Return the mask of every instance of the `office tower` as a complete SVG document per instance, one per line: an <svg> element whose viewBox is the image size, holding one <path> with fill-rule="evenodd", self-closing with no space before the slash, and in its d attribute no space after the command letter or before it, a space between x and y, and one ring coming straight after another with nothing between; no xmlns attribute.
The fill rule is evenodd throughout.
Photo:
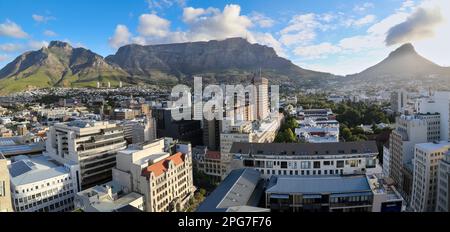
<svg viewBox="0 0 450 232"><path fill-rule="evenodd" d="M390 156L389 173L395 182L399 190L408 202L410 200L412 184L412 177L413 167L412 160L414 156L414 148L415 144L435 141L440 139L440 134L439 127L440 115L438 114L420 114L416 115L403 115L397 118L396 123L396 129L390 134L389 152Z"/></svg>
<svg viewBox="0 0 450 232"><path fill-rule="evenodd" d="M434 212L436 208L437 197L438 169L439 163L450 147L450 143L446 141L440 142L416 144L415 149L413 180L412 194L411 199L411 206L414 211L419 212Z"/></svg>
<svg viewBox="0 0 450 232"><path fill-rule="evenodd" d="M403 90L399 90L401 91L393 91L391 94L391 110L396 113L403 113L404 110L407 104L408 96L407 97L407 92Z"/></svg>
<svg viewBox="0 0 450 232"><path fill-rule="evenodd" d="M84 121L79 120L66 123L58 123L51 127L48 133L48 137L46 147L46 154L58 161L65 164L69 164L74 163L79 165L80 169L79 174L81 189L85 189L94 185L107 182L111 179L111 169L116 165L116 153L120 150L126 149L126 141L125 141L122 127L115 125L117 124L106 122Z"/></svg>
<svg viewBox="0 0 450 232"><path fill-rule="evenodd" d="M260 76L255 76L252 80L252 84L255 85L256 89L256 100L257 108L256 106L257 112L257 118L258 120L262 120L266 118L269 114L270 109L269 108L269 90L268 81L267 79Z"/></svg>
<svg viewBox="0 0 450 232"><path fill-rule="evenodd" d="M436 92L427 99L422 99L418 102L417 106L416 111L424 115L429 114L440 114L440 123L439 127L440 133L440 140L449 141L450 135L450 92Z"/></svg>
<svg viewBox="0 0 450 232"><path fill-rule="evenodd" d="M166 137L170 137L177 140L189 142L194 146L201 145L203 141L202 131L201 126L201 121L197 120L175 120L172 114L176 111L177 112L183 112L187 108L177 107L172 107L165 105L160 107L156 107L152 110L153 116L156 121L156 129L158 138Z"/></svg>

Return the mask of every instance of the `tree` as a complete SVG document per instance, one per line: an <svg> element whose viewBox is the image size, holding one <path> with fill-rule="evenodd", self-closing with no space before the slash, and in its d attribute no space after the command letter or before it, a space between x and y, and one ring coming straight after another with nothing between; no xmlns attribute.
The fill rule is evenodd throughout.
<svg viewBox="0 0 450 232"><path fill-rule="evenodd" d="M285 130L285 141L288 143L293 143L297 142L297 139L295 135L292 131L291 128L289 128Z"/></svg>
<svg viewBox="0 0 450 232"><path fill-rule="evenodd" d="M343 127L345 128L341 129L341 134L345 141L348 141L352 135L352 134L351 130L347 127Z"/></svg>

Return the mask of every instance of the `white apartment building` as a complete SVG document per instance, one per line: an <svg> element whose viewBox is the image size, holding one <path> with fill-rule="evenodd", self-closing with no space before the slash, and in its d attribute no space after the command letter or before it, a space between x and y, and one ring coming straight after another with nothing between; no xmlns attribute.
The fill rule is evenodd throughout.
<svg viewBox="0 0 450 232"><path fill-rule="evenodd" d="M319 144L310 143L302 144L266 143L234 143L231 149L233 160L231 165L233 169L246 168L254 168L261 172L263 178L268 180L273 175L298 175L303 176L326 175L339 175L362 174L376 168L378 151L375 141L363 141L358 142L323 143Z"/></svg>
<svg viewBox="0 0 450 232"><path fill-rule="evenodd" d="M399 190L408 202L411 194L411 182L404 179L405 165L412 162L414 157L415 147L414 149L415 144L428 142L439 141L440 135L439 124L440 118L440 114L420 114L416 115L402 115L396 119L396 129L391 132L389 146L390 162L388 171L390 176L395 182Z"/></svg>
<svg viewBox="0 0 450 232"><path fill-rule="evenodd" d="M193 195L195 188L193 185L192 162L192 152L190 144L175 143L174 147L167 138L165 139L159 139L149 143L138 145L132 145L127 149L119 152L117 156L117 165L113 170L113 180L117 182L123 187L125 192L135 192L144 196L144 209L148 212L162 212L183 211L186 207L189 200Z"/></svg>
<svg viewBox="0 0 450 232"><path fill-rule="evenodd" d="M438 167L441 160L450 147L450 143L446 141L442 141L440 142L415 144L415 150L413 179L413 183L411 199L411 206L414 211L419 212L434 212L436 208L437 196Z"/></svg>
<svg viewBox="0 0 450 232"><path fill-rule="evenodd" d="M115 125L117 124L106 122L84 121L79 120L66 123L58 123L51 127L47 134L46 150L46 154L50 156L59 162L64 163L75 163L79 165L80 169L78 176L81 189L85 189L98 184L108 182L111 178L111 169L116 165L116 153L120 150L126 149L126 142L124 138L122 127Z"/></svg>
<svg viewBox="0 0 450 232"><path fill-rule="evenodd" d="M62 212L74 210L73 203L75 193L79 191L77 184L78 179L75 176L79 166L75 164L71 165L67 164L61 165L51 158L47 156L25 157L27 156L17 156L9 166L9 170L11 178L11 191L14 207L14 211L19 212Z"/></svg>
<svg viewBox="0 0 450 232"><path fill-rule="evenodd" d="M439 212L449 212L450 210L450 193L449 189L450 179L450 151L447 151L443 158L439 161L438 174L437 190L437 194L436 211Z"/></svg>
<svg viewBox="0 0 450 232"><path fill-rule="evenodd" d="M230 150L233 144L237 142L250 143L270 143L274 141L280 127L283 116L281 114L277 117L269 117L264 120L252 122L248 121L240 121L230 125L222 126L223 130L220 136L220 148L222 163L223 170L222 171L222 177L225 177L229 171L229 164L231 160Z"/></svg>
<svg viewBox="0 0 450 232"><path fill-rule="evenodd" d="M426 99L420 99L416 106L416 111L422 114L425 114L429 113L434 114L440 114L440 123L439 127L440 131L440 140L449 141L450 136L449 132L450 128L450 92L436 92Z"/></svg>

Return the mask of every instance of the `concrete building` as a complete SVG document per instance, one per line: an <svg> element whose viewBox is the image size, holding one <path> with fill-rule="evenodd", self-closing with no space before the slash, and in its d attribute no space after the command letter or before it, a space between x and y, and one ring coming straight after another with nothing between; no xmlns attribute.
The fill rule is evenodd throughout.
<svg viewBox="0 0 450 232"><path fill-rule="evenodd" d="M74 201L76 209L85 212L142 212L144 209L144 197L138 193L132 192L129 193L124 191L123 186L114 181L112 181L107 183L90 188L77 193Z"/></svg>
<svg viewBox="0 0 450 232"><path fill-rule="evenodd" d="M59 162L64 163L77 163L80 167L79 179L82 190L98 184L108 182L111 178L111 169L116 165L116 153L120 150L126 149L126 142L124 138L122 127L118 126L114 123L89 121L74 121L67 123L58 123L51 127L47 135L46 154L50 156Z"/></svg>
<svg viewBox="0 0 450 232"><path fill-rule="evenodd" d="M210 176L215 178L220 179L222 175L221 174L223 169L221 161L221 156L220 152L208 150L208 148L204 146L197 146L192 149L193 151L193 163L195 168L196 166L196 170Z"/></svg>
<svg viewBox="0 0 450 232"><path fill-rule="evenodd" d="M222 130L222 125L221 120L209 120L203 119L203 145L206 146L209 150L218 151L220 150L220 133Z"/></svg>
<svg viewBox="0 0 450 232"><path fill-rule="evenodd" d="M436 206L437 204L436 211L439 212L450 212L450 177L450 151L447 151L443 158L439 161L438 173L437 186L437 199Z"/></svg>
<svg viewBox="0 0 450 232"><path fill-rule="evenodd" d="M131 120L135 118L135 112L131 109L122 108L118 109L114 109L114 111L112 113L112 118L115 120Z"/></svg>
<svg viewBox="0 0 450 232"><path fill-rule="evenodd" d="M394 91L391 93L391 97L390 101L391 105L391 110L396 113L403 113L404 110L407 104L408 99L408 95L406 91L402 90L398 91Z"/></svg>
<svg viewBox="0 0 450 232"><path fill-rule="evenodd" d="M232 157L230 151L233 144L238 142L247 143L270 143L274 141L277 133L281 125L281 121L283 117L281 115L277 117L269 117L262 121L257 121L253 122L247 121L243 121L235 122L231 125L223 126L223 130L220 136L220 149L223 169L222 172L222 176L225 177L230 170L230 164Z"/></svg>
<svg viewBox="0 0 450 232"><path fill-rule="evenodd" d="M427 99L420 99L416 107L416 111L422 114L440 114L440 123L439 127L440 133L440 140L445 141L449 141L450 136L449 132L450 128L450 92L435 92L432 96Z"/></svg>
<svg viewBox="0 0 450 232"><path fill-rule="evenodd" d="M186 207L189 200L193 195L195 188L193 185L192 162L192 152L190 144L180 143L175 143L168 138L164 139L159 139L149 143L137 145L132 145L127 149L119 152L117 156L117 165L113 170L113 180L120 184L124 188L124 192L135 192L144 196L144 209L148 212L162 212L183 211Z"/></svg>
<svg viewBox="0 0 450 232"><path fill-rule="evenodd" d="M269 209L266 209L260 206L260 202L264 192L264 181L261 177L259 172L253 169L246 168L244 169L238 169L231 171L229 175L224 180L212 193L207 196L197 209L196 212L269 212Z"/></svg>
<svg viewBox="0 0 450 232"><path fill-rule="evenodd" d="M127 141L129 143L142 143L152 141L156 139L156 123L155 119L150 117L148 117L141 119L137 120L125 121L120 124L123 128L124 132L124 137Z"/></svg>
<svg viewBox="0 0 450 232"><path fill-rule="evenodd" d="M411 193L410 191L412 182L407 178L406 179L408 173L412 172L412 168L407 169L407 165L412 163L412 160L414 156L415 144L437 141L440 139L440 132L439 128L440 116L439 114L420 114L416 115L403 115L397 118L396 123L396 129L391 132L389 145L390 144L389 152L390 156L389 173L397 185L398 189L404 196L408 202L410 199Z"/></svg>
<svg viewBox="0 0 450 232"><path fill-rule="evenodd" d="M443 158L445 153L449 151L450 147L450 142L444 141L441 142L416 144L415 148L414 167L414 174L412 191L411 206L414 211L419 212L434 212L436 208L437 198L438 176L438 168L440 160Z"/></svg>
<svg viewBox="0 0 450 232"><path fill-rule="evenodd" d="M80 167L76 164L61 164L47 156L38 156L34 157L18 156L14 160L9 166L9 170L11 179L11 191L15 212L62 212L74 210L73 203L75 193L79 191L79 180L76 175Z"/></svg>
<svg viewBox="0 0 450 232"><path fill-rule="evenodd" d="M233 157L232 169L238 169L244 167L253 168L261 172L262 177L268 181L274 175L297 176L324 176L337 175L362 174L376 168L378 151L375 141L362 141L358 142L324 143L318 144L311 143L303 144L263 143L234 143L231 149L231 153Z"/></svg>
<svg viewBox="0 0 450 232"><path fill-rule="evenodd" d="M14 212L11 200L10 181L10 177L9 172L7 166L7 160L0 151L0 212Z"/></svg>
<svg viewBox="0 0 450 232"><path fill-rule="evenodd" d="M269 116L270 109L269 108L269 88L268 83L269 83L267 79L259 76L255 76L252 80L252 84L255 85L256 89L256 95L257 95L256 99L257 107L256 106L257 112L257 120L262 120Z"/></svg>
<svg viewBox="0 0 450 232"><path fill-rule="evenodd" d="M17 126L17 135L22 136L26 135L28 132L27 126L23 124L21 124Z"/></svg>

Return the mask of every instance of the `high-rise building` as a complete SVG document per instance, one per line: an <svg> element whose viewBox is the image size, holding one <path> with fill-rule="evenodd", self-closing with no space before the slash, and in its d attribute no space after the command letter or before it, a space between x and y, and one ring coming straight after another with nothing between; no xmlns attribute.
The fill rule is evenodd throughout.
<svg viewBox="0 0 450 232"><path fill-rule="evenodd" d="M125 141L122 127L118 126L114 123L89 121L73 121L66 123L59 123L52 126L47 134L46 154L58 161L65 164L72 163L78 164L80 168L79 181L82 189L88 188L95 185L109 181L111 178L111 169L116 165L116 153L120 150L126 149L126 141Z"/></svg>
<svg viewBox="0 0 450 232"><path fill-rule="evenodd" d="M170 141L172 139L166 138L156 140L152 142L138 145L130 145L128 149L119 152L117 156L117 165L113 170L113 179L130 192L135 192L144 196L145 211L150 212L158 212L181 211L185 210L189 200L193 195L195 188L193 185L192 160L192 150L190 144Z"/></svg>
<svg viewBox="0 0 450 232"><path fill-rule="evenodd" d="M427 99L420 99L416 107L416 111L422 114L440 114L440 123L439 127L440 133L440 140L449 141L450 135L450 92L436 92Z"/></svg>
<svg viewBox="0 0 450 232"><path fill-rule="evenodd" d="M0 212L13 212L13 209L11 200L10 181L10 177L9 172L7 166L7 160L0 151Z"/></svg>
<svg viewBox="0 0 450 232"><path fill-rule="evenodd" d="M184 112L187 108L175 107L170 107L166 105L160 107L156 107L152 109L153 116L156 121L157 138L170 137L177 140L189 142L194 146L201 145L203 139L201 125L201 120L175 120L173 116L173 112Z"/></svg>
<svg viewBox="0 0 450 232"><path fill-rule="evenodd" d="M218 151L220 150L220 139L221 125L221 120L214 119L212 120L208 120L204 119L203 122L203 145L207 147L209 150Z"/></svg>
<svg viewBox="0 0 450 232"><path fill-rule="evenodd" d="M259 76L255 76L252 80L252 84L256 87L256 95L257 95L256 99L257 108L256 106L257 112L257 118L258 120L262 120L266 118L269 114L270 111L269 106L269 87L268 83L269 83L267 79Z"/></svg>
<svg viewBox="0 0 450 232"><path fill-rule="evenodd" d="M382 172L385 177L389 177L390 175L389 170L390 172L390 159L391 157L389 149L389 142L387 145L383 146L383 161Z"/></svg>
<svg viewBox="0 0 450 232"><path fill-rule="evenodd" d="M399 90L401 91L393 91L391 94L391 110L396 113L403 113L404 110L407 104L408 96L407 97L407 92L403 90Z"/></svg>
<svg viewBox="0 0 450 232"><path fill-rule="evenodd" d="M445 153L443 158L439 161L438 173L437 184L437 192L436 211L439 212L449 212L450 210L450 150Z"/></svg>
<svg viewBox="0 0 450 232"><path fill-rule="evenodd" d="M404 196L408 202L410 199L411 192L410 192L412 181L408 181L407 175L403 175L412 172L411 167L408 173L407 167L412 165L412 160L414 157L414 145L420 143L432 142L440 139L439 123L440 119L440 114L419 114L417 115L403 115L397 118L396 123L396 129L391 133L389 145L390 163L388 172L397 185L398 189Z"/></svg>
<svg viewBox="0 0 450 232"><path fill-rule="evenodd" d="M437 197L438 169L439 162L450 148L450 142L443 141L441 142L415 144L414 170L413 175L414 174L411 201L411 206L414 211L419 212L434 212L436 208Z"/></svg>
<svg viewBox="0 0 450 232"><path fill-rule="evenodd" d="M78 184L79 180L76 175L79 169L78 165L74 164L61 164L49 157L40 155L31 157L21 156L15 157L9 168L11 179L11 191L14 207L16 212L64 212L74 210L73 203L75 193L80 190Z"/></svg>

